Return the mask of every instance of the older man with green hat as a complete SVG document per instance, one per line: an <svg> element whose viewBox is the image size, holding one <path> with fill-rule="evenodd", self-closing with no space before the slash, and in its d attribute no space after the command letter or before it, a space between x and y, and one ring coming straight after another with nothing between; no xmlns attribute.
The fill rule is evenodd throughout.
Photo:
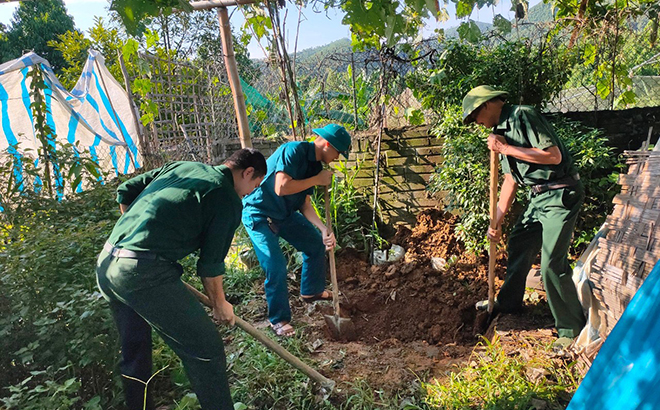
<svg viewBox="0 0 660 410"><path fill-rule="evenodd" d="M331 185L332 173L323 169L323 164L329 164L342 154L347 158L351 143L351 137L344 127L333 124L312 131L318 136L313 142L288 142L279 147L267 160L268 172L260 187L244 199L243 223L253 243L258 260L266 275L265 286L269 320L272 328L278 336L292 336L295 332L291 324L291 311L288 298L287 279L287 263L279 244L279 238L283 238L303 254L300 294L303 300L307 302L332 299L332 293L325 289L325 251L335 246L335 235L328 230L317 214L311 202L314 187Z"/></svg>
<svg viewBox="0 0 660 410"><path fill-rule="evenodd" d="M507 276L496 300L495 311L512 312L519 310L522 306L527 275L540 250L541 254L541 273L549 304L559 336L555 346L563 347L579 334L586 322L571 275L571 270L567 256L578 212L584 199L584 190L570 154L545 118L533 107L521 105L511 105L505 102L506 92L483 85L470 90L463 100L463 116L465 125L474 122L493 130L488 139L488 148L500 154L501 165L505 176L500 192L495 223L496 229L489 228L487 235L489 239L498 241L501 237L501 224L513 201L518 186L525 185L530 188L530 201L509 235ZM477 309L486 309L487 301L477 303Z"/></svg>

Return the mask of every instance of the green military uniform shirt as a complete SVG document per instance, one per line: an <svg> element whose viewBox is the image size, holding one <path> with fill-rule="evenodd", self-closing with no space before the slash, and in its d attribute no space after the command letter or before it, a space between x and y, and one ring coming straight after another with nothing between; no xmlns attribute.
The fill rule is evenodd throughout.
<svg viewBox="0 0 660 410"><path fill-rule="evenodd" d="M536 185L555 181L576 174L571 155L560 140L547 120L535 109L529 106L504 104L498 124L493 128L493 133L504 136L508 144L516 147L545 149L554 146L558 147L562 155L562 161L557 165L529 163L519 159L502 155L500 157L503 172L511 174L518 185Z"/></svg>
<svg viewBox="0 0 660 410"><path fill-rule="evenodd" d="M116 247L136 251L152 252L170 261L177 261L200 248L200 255L196 270L200 276L212 277L224 274L225 270L224 260L228 252L234 233L240 222L242 207L241 200L235 191L231 170L225 166L211 166L194 162L174 162L135 177L119 186L117 193L117 203L131 205L115 226L108 241Z"/></svg>

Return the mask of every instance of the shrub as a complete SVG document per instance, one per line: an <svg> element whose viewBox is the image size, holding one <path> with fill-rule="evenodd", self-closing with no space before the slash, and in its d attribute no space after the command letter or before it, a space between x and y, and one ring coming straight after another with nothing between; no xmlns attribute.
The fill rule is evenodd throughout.
<svg viewBox="0 0 660 410"><path fill-rule="evenodd" d="M456 40L443 43L442 55L431 69L418 69L409 75L407 82L425 108L442 113L445 108L460 103L467 92L474 87L484 84L495 86L510 93L510 101L521 102L528 105L541 106L561 90L568 78L571 65L570 60L571 56L562 47L547 43L533 43L529 41L501 42L494 44L474 45Z"/></svg>

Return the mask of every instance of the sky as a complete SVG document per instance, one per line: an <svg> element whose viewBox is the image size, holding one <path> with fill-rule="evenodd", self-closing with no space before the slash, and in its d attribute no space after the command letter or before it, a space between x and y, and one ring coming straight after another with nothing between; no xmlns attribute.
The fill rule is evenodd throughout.
<svg viewBox="0 0 660 410"><path fill-rule="evenodd" d="M298 42L298 50L324 45L336 40L351 37L348 27L341 24L343 14L337 10L324 11L318 12L311 7L303 9ZM108 13L109 0L64 0L69 15L73 17L75 26L85 33L93 24L95 16L105 17ZM503 0L496 6L474 11L470 18L476 21L491 22L495 15L500 14L507 18L513 18L513 14L510 10L511 4L510 0ZM293 45L295 41L298 12L296 8L290 6L286 25L288 33L288 50L293 50ZM423 31L424 38L431 37L436 28L448 28L456 26L461 22L453 19L439 24L434 20L428 20ZM18 3L0 3L0 23L9 25ZM265 58L262 48L254 39L247 48L252 58ZM241 12L230 7L230 13L232 26L237 28L243 25L244 20ZM455 14L452 2L448 7L450 17ZM530 0L530 7L538 3L542 0Z"/></svg>

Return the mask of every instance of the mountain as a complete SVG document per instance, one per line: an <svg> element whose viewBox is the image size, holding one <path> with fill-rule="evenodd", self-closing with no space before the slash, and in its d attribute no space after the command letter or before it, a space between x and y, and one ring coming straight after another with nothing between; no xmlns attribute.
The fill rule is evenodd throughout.
<svg viewBox="0 0 660 410"><path fill-rule="evenodd" d="M296 60L303 61L314 59L319 59L328 54L341 53L350 53L352 49L351 44L351 40L347 38L343 38L324 45L310 48L296 52Z"/></svg>

